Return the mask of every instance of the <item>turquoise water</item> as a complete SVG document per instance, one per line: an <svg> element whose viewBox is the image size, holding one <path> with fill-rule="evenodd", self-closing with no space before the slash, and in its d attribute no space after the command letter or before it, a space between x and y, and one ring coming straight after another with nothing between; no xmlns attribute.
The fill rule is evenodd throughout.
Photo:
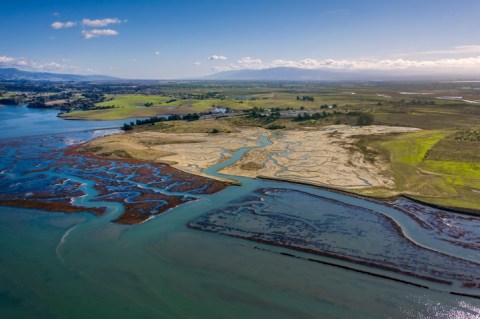
<svg viewBox="0 0 480 319"><path fill-rule="evenodd" d="M438 235L426 232L410 219L394 209L360 199L309 187L237 177L243 184L183 205L144 223L132 227L109 222L121 213L122 206L110 202L106 215L96 216L86 213L68 215L21 208L0 207L0 318L11 318L236 318L480 318L480 300L451 295L442 291L442 286L429 285L434 289L425 289L352 271L293 258L276 253L291 251L236 238L189 229L184 225L210 211L230 205L235 200L263 187L278 187L298 190L381 211L395 219L418 244L447 251L466 259L479 260L478 251L456 247L439 240ZM34 116L15 120L18 134L23 137L24 129L31 135L43 134L55 114L38 113ZM97 122L79 122L80 126L75 131L92 128ZM207 170L211 175L228 163ZM294 197L288 204L290 209L296 209ZM235 154L229 161L234 162L244 150ZM61 133L63 124L58 124L54 131ZM4 112L0 119L10 122ZM93 185L86 183L84 187L91 189ZM262 139L262 145L268 144L268 140ZM381 240L376 233L371 238ZM30 125L30 119L37 124Z"/></svg>

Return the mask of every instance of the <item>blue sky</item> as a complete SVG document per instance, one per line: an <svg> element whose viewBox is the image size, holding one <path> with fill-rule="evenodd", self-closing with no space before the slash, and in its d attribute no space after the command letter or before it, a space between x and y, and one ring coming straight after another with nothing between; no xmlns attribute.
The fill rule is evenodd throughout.
<svg viewBox="0 0 480 319"><path fill-rule="evenodd" d="M480 0L471 0L343 1L262 0L224 1L180 0L160 1L105 1L101 0L63 1L40 0L36 1L2 0L0 14L0 66L53 72L106 74L128 78L163 79L201 76L224 70L289 66L306 68L377 69L405 70L449 68L469 72L480 72Z"/></svg>

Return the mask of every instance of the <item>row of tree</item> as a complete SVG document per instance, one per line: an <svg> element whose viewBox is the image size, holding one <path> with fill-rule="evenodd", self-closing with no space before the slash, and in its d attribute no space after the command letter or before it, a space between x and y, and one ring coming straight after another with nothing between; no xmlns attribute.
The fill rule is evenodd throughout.
<svg viewBox="0 0 480 319"><path fill-rule="evenodd" d="M313 96L297 96L296 99L298 100L305 101L309 101L313 102L315 100Z"/></svg>
<svg viewBox="0 0 480 319"><path fill-rule="evenodd" d="M300 113L296 115L293 119L293 121L298 122L310 120L317 120L331 116L342 114L335 111L333 113L329 113L325 112L319 112L311 114L305 113ZM357 120L356 125L361 126L366 126L374 124L374 116L369 113L354 112L350 112L345 115L352 116L356 116Z"/></svg>
<svg viewBox="0 0 480 319"><path fill-rule="evenodd" d="M153 125L158 122L171 121L179 120L194 121L199 120L200 116L197 112L192 114L178 115L171 115L163 117L159 116L147 118L142 120L138 119L134 122L126 123L125 122L122 128L122 129L126 131L131 130L135 127L133 126L149 125L147 124Z"/></svg>
<svg viewBox="0 0 480 319"><path fill-rule="evenodd" d="M329 113L325 112L317 112L312 114L306 113L300 113L296 115L293 119L293 121L298 122L309 120L318 120L333 115Z"/></svg>

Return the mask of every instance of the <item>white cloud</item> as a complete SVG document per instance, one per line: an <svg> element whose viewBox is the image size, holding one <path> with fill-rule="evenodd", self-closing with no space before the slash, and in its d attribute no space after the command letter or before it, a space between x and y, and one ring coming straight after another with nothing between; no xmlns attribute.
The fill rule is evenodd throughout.
<svg viewBox="0 0 480 319"><path fill-rule="evenodd" d="M475 57L436 59L426 60L401 59L365 60L353 60L344 59L340 60L330 59L324 59L320 60L308 58L297 60L276 59L269 63L263 63L260 59L256 59L249 57L245 57L238 60L236 64L232 64L224 66L216 66L211 69L217 72L244 69L260 69L280 67L290 67L308 69L353 70L389 70L396 71L405 70L413 73L415 70L432 72L457 71L466 73L473 72L480 72L480 56Z"/></svg>
<svg viewBox="0 0 480 319"><path fill-rule="evenodd" d="M82 36L83 38L88 39L105 36L115 36L119 34L116 30L108 29L92 29L94 30L82 31Z"/></svg>
<svg viewBox="0 0 480 319"><path fill-rule="evenodd" d="M298 67L298 65L296 61L288 60L278 59L271 62L270 67Z"/></svg>
<svg viewBox="0 0 480 319"><path fill-rule="evenodd" d="M398 70L414 68L420 69L457 68L476 68L480 67L480 56L479 57L439 59L435 60L390 59L378 60L341 60L327 59L323 60L305 59L297 61L293 60L275 60L271 62L270 67L293 67L309 69L338 69L361 70Z"/></svg>
<svg viewBox="0 0 480 319"><path fill-rule="evenodd" d="M262 60L253 58L247 56L240 59L236 62L241 66L246 68L250 68L254 69L259 68L263 68L264 66L262 62Z"/></svg>
<svg viewBox="0 0 480 319"><path fill-rule="evenodd" d="M120 19L116 18L105 18L103 19L96 19L92 20L88 19L83 19L82 22L83 25L89 27L103 27L107 26L111 24L119 24L123 22Z"/></svg>
<svg viewBox="0 0 480 319"><path fill-rule="evenodd" d="M136 63L137 61L137 59L129 59L129 62Z"/></svg>
<svg viewBox="0 0 480 319"><path fill-rule="evenodd" d="M235 70L246 69L246 68L239 65L231 64L227 66L216 66L211 69L215 71L215 72L230 71Z"/></svg>
<svg viewBox="0 0 480 319"><path fill-rule="evenodd" d="M15 59L11 57L4 56L0 56L0 63L3 64L8 64L14 62Z"/></svg>
<svg viewBox="0 0 480 319"><path fill-rule="evenodd" d="M22 58L17 58L5 56L0 56L0 67L12 67L32 71L53 71L75 73L84 73L88 70L83 70L76 66L68 65L64 63L50 62L39 62L21 57Z"/></svg>
<svg viewBox="0 0 480 319"><path fill-rule="evenodd" d="M454 48L457 53L480 53L480 45L460 45L462 46L457 46Z"/></svg>
<svg viewBox="0 0 480 319"><path fill-rule="evenodd" d="M121 68L117 66L110 66L109 69L112 70L118 70Z"/></svg>
<svg viewBox="0 0 480 319"><path fill-rule="evenodd" d="M220 55L211 55L213 56L209 56L208 59L211 60L226 60L227 58L227 57Z"/></svg>
<svg viewBox="0 0 480 319"><path fill-rule="evenodd" d="M454 46L453 48L441 50L434 50L415 52L398 54L398 56L404 56L425 55L430 55L457 54L479 54L480 52L480 45L460 45L458 46Z"/></svg>
<svg viewBox="0 0 480 319"><path fill-rule="evenodd" d="M199 62L194 62L193 65L195 66L199 66L202 64Z"/></svg>
<svg viewBox="0 0 480 319"><path fill-rule="evenodd" d="M153 52L153 54L159 56L160 55L160 51L157 51Z"/></svg>
<svg viewBox="0 0 480 319"><path fill-rule="evenodd" d="M60 22L58 21L51 24L51 26L52 28L57 30L59 29L63 29L70 28L76 26L76 22L69 21L65 22Z"/></svg>

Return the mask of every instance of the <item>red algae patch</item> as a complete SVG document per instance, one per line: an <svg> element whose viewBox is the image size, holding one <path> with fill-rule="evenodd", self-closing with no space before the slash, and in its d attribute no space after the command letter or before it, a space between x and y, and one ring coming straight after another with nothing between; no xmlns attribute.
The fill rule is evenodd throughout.
<svg viewBox="0 0 480 319"><path fill-rule="evenodd" d="M77 206L72 205L69 200L50 200L24 199L2 200L4 199L0 200L0 205L38 209L53 212L72 213L91 212L95 214L100 215L104 214L106 208L88 208Z"/></svg>
<svg viewBox="0 0 480 319"><path fill-rule="evenodd" d="M98 157L82 150L78 147L92 136L87 132L34 137L26 139L0 141L0 153L5 167L0 173L0 205L13 206L40 209L48 211L71 213L89 212L100 215L106 212L110 202L120 203L124 208L124 212L113 221L125 224L138 224L179 205L196 199L195 194L211 194L222 190L227 187L227 183L187 173L166 165L128 158L124 159L109 159ZM78 199L88 197L89 207L82 207Z"/></svg>

